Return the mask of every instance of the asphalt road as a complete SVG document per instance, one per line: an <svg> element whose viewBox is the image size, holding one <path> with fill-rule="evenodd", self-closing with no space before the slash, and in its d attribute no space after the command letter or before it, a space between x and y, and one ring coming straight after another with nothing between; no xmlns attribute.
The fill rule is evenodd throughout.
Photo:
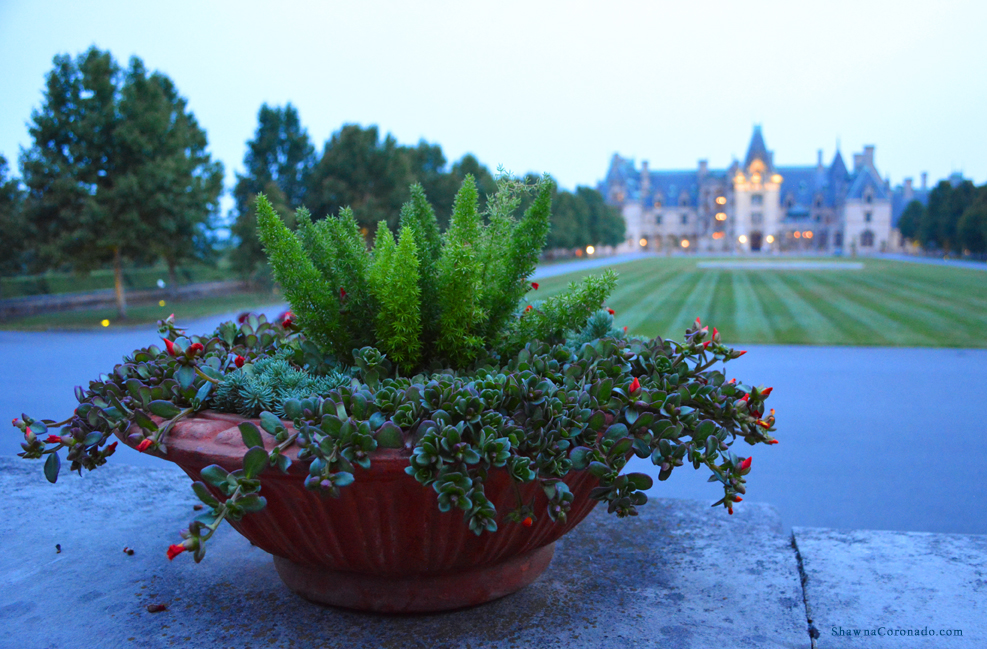
<svg viewBox="0 0 987 649"><path fill-rule="evenodd" d="M729 377L776 387L768 403L777 409L780 445L753 449L753 469L748 478L748 500L768 502L779 508L785 527L796 526L987 534L987 515L984 508L987 478L987 437L983 414L987 399L987 350L764 346L750 347L748 355L730 363ZM19 452L20 432L5 423L24 412L36 417L64 418L74 409L73 388L112 368L125 353L157 340L154 326L83 333L34 333L0 332L0 373L5 387L0 393L0 456ZM705 499L712 502L720 497L715 485L706 483L706 475L683 466L652 490L655 496ZM161 462L121 447L114 461L150 466ZM190 332L211 330L222 318L217 317L189 324ZM750 449L742 441L734 448L743 456ZM642 462L633 469L649 471L654 468Z"/></svg>

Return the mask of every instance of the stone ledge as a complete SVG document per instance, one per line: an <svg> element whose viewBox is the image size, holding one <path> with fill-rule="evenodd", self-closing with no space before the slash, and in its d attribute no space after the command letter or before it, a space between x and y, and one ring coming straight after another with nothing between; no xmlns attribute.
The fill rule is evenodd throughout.
<svg viewBox="0 0 987 649"><path fill-rule="evenodd" d="M317 607L292 594L279 581L269 555L253 547L229 527L218 532L204 561L197 566L184 556L169 564L164 551L193 515L194 499L185 476L177 468L106 467L81 477L64 473L55 486L45 482L38 463L0 457L0 532L6 543L0 559L0 645L49 648L211 646L262 647L615 647L707 648L712 647L809 647L803 596L791 545L782 533L777 513L770 506L747 503L732 517L697 501L653 499L636 519L617 520L599 509L559 543L554 563L540 580L514 595L474 609L430 616L385 617ZM150 603L168 604L168 611L151 614L145 608ZM125 545L136 550L131 557L122 552Z"/></svg>
<svg viewBox="0 0 987 649"><path fill-rule="evenodd" d="M841 647L896 648L987 647L987 536L883 531L794 528L793 539L801 562L808 617L820 635L814 645L820 648ZM889 635L889 630L924 630L933 632L961 630L963 636Z"/></svg>

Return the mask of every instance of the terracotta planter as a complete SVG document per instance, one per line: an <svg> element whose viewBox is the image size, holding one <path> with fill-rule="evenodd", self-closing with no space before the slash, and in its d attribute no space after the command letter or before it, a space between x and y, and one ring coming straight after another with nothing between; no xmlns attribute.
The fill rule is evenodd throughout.
<svg viewBox="0 0 987 649"><path fill-rule="evenodd" d="M294 461L287 475L270 467L261 476L267 508L231 524L253 544L272 554L279 574L288 587L313 602L355 609L390 613L431 612L476 605L510 594L532 582L550 565L555 541L585 518L596 503L587 496L598 481L586 472L573 472L565 479L575 499L566 524L554 524L544 511L548 501L538 483L519 485L523 502L535 501L536 520L530 528L500 519L497 532L476 536L469 530L461 511L439 512L435 490L421 485L404 472L410 453L404 450L382 449L372 454L370 470L356 469L354 483L341 489L341 498L324 497L303 487L308 464L295 462L296 448L287 454ZM241 468L245 450L237 425L245 419L235 415L206 412L178 424L168 436L168 454L160 457L174 462L196 481L202 468L215 463L230 471ZM485 485L486 495L502 515L516 506L516 496L506 470L492 470ZM262 432L267 449L274 447L274 438Z"/></svg>

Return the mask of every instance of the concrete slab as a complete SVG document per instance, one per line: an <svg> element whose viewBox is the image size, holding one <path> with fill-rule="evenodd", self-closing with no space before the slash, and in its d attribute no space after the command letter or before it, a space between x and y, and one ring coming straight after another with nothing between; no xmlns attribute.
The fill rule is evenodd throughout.
<svg viewBox="0 0 987 649"><path fill-rule="evenodd" d="M843 647L892 648L987 647L987 536L802 528L795 528L792 533L802 564L808 618L820 634L815 645L820 649Z"/></svg>
<svg viewBox="0 0 987 649"><path fill-rule="evenodd" d="M64 475L55 486L45 482L38 465L0 457L0 531L5 550L0 555L0 645L14 647L338 647L660 647L664 648L809 647L803 598L791 542L782 535L778 515L770 506L744 504L733 517L696 501L654 500L637 519L617 520L599 509L559 544L554 563L542 578L517 594L472 610L427 616L385 617L317 607L293 595L278 580L270 556L249 544L229 527L221 530L202 564L196 565L183 556L169 564L164 551L191 516L194 497L178 469L112 466L82 476ZM167 604L166 612L148 613L147 604ZM136 550L132 557L122 553L125 545Z"/></svg>

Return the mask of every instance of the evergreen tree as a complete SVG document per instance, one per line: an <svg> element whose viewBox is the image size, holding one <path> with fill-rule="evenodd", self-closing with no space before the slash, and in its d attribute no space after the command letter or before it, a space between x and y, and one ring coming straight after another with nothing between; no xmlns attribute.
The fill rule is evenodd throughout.
<svg viewBox="0 0 987 649"><path fill-rule="evenodd" d="M915 240L919 233L923 220L927 218L925 214L925 208L918 200L912 200L906 207L899 219L898 226L900 232L903 238L911 239Z"/></svg>
<svg viewBox="0 0 987 649"><path fill-rule="evenodd" d="M223 183L223 168L220 162L212 161L207 149L207 138L170 79L158 72L149 74L140 60L135 58L131 62L121 94L118 140L121 152L128 161L127 169L117 180L120 208L135 211L144 224L153 224L155 234L146 245L167 263L172 288L178 283L176 270L179 264L195 259L210 260L213 251L210 236Z"/></svg>
<svg viewBox="0 0 987 649"><path fill-rule="evenodd" d="M970 206L965 209L959 221L957 228L958 240L963 250L978 254L987 253L987 184L976 189L976 194Z"/></svg>
<svg viewBox="0 0 987 649"><path fill-rule="evenodd" d="M9 171L7 159L0 153L0 241L2 245L0 252L0 275L12 275L24 272L27 263L28 243L31 239L29 223L25 220L22 208L22 193L16 178L8 177Z"/></svg>
<svg viewBox="0 0 987 649"><path fill-rule="evenodd" d="M169 79L159 73L148 76L141 61L134 57L125 76L110 54L94 47L74 60L66 55L57 56L47 79L43 105L32 113L31 134L35 144L22 155L23 180L28 189L24 214L37 230L37 252L44 267L65 266L84 273L110 263L114 269L119 317L127 317L122 271L125 262L150 262L162 255L172 264L188 257L197 246L209 245L201 239L221 186L222 171L205 152L205 138Z"/></svg>
<svg viewBox="0 0 987 649"><path fill-rule="evenodd" d="M264 193L277 211L289 219L294 210L305 203L309 178L316 160L314 148L295 108L289 103L284 108L262 105L258 114L258 126L253 140L249 141L244 161L245 173L237 176L237 182L233 192L234 202L234 222L231 231L237 242L232 258L234 268L244 276L251 276L259 266L266 265L266 257L257 236L256 195Z"/></svg>

